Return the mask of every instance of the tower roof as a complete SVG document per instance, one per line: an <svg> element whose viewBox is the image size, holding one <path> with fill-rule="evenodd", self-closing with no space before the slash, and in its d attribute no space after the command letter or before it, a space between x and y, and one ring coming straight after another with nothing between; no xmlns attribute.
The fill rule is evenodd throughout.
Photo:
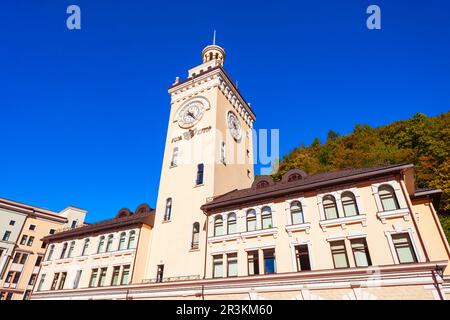
<svg viewBox="0 0 450 320"><path fill-rule="evenodd" d="M214 60L218 60L219 63L223 66L226 56L225 50L221 47L215 44L213 44L205 47L202 52L203 63L210 62L208 61Z"/></svg>

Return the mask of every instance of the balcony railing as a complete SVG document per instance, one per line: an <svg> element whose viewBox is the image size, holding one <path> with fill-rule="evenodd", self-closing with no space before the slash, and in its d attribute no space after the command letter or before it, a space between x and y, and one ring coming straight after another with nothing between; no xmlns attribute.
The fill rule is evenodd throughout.
<svg viewBox="0 0 450 320"><path fill-rule="evenodd" d="M198 280L200 279L200 275L190 275L188 276L167 277L160 279L162 278L146 279L142 280L143 285L144 284L159 283L172 282L179 281Z"/></svg>

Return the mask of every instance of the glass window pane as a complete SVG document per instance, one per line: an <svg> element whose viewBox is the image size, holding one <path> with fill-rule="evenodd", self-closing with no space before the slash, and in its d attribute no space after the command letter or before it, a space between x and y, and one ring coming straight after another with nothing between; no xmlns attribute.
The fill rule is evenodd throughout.
<svg viewBox="0 0 450 320"><path fill-rule="evenodd" d="M223 276L223 259L221 255L219 256L214 256L213 259L213 276L214 278Z"/></svg>
<svg viewBox="0 0 450 320"><path fill-rule="evenodd" d="M387 211L391 210L395 210L397 209L395 201L392 197L388 197L386 198L382 198L382 205L384 210Z"/></svg>
<svg viewBox="0 0 450 320"><path fill-rule="evenodd" d="M238 275L238 271L237 254L229 254L228 257L228 275L229 277Z"/></svg>
<svg viewBox="0 0 450 320"><path fill-rule="evenodd" d="M337 218L337 211L335 207L333 206L331 207L329 207L325 208L325 213L326 219L333 219Z"/></svg>
<svg viewBox="0 0 450 320"><path fill-rule="evenodd" d="M335 267L336 268L345 268L349 267L346 252L345 245L343 241L339 241L337 242L331 243L331 247L333 259Z"/></svg>
<svg viewBox="0 0 450 320"><path fill-rule="evenodd" d="M400 263L410 263L417 262L417 259L415 254L408 234L401 234L399 235L393 235L392 237L393 241L397 254Z"/></svg>

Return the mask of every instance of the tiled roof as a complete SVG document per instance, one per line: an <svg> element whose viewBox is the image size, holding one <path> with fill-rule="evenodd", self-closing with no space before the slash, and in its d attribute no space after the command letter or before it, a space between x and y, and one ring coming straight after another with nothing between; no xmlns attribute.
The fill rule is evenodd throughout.
<svg viewBox="0 0 450 320"><path fill-rule="evenodd" d="M216 197L211 201L203 205L202 209L206 211L210 209L237 203L243 203L248 199L249 201L256 198L269 197L282 194L284 192L287 194L291 192L307 191L316 188L340 183L344 183L349 180L358 180L363 178L392 173L409 168L413 168L412 164L404 164L400 164L374 167L370 168L355 168L316 174L308 176L296 181L288 182L279 181L267 187L259 189L251 188L236 190L227 193Z"/></svg>
<svg viewBox="0 0 450 320"><path fill-rule="evenodd" d="M81 235L93 233L119 227L142 223L147 224L153 226L153 221L152 217L155 213L154 209L149 210L151 211L146 211L138 213L131 214L126 216L122 216L97 222L92 224L85 225L73 229L69 229L58 232L52 235L47 236L42 239L44 241L58 240L59 239L76 237Z"/></svg>

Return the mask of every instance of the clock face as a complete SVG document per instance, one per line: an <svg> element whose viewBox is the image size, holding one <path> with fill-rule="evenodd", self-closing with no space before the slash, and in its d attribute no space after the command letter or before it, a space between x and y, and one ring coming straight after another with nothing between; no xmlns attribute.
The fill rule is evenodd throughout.
<svg viewBox="0 0 450 320"><path fill-rule="evenodd" d="M228 114L227 120L228 122L228 126L230 130L231 134L235 140L240 140L241 136L241 126L239 121L237 117L234 113L230 111Z"/></svg>
<svg viewBox="0 0 450 320"><path fill-rule="evenodd" d="M178 123L181 128L189 128L199 122L203 115L205 109L203 104L198 101L193 102L189 103L180 110L178 118Z"/></svg>

